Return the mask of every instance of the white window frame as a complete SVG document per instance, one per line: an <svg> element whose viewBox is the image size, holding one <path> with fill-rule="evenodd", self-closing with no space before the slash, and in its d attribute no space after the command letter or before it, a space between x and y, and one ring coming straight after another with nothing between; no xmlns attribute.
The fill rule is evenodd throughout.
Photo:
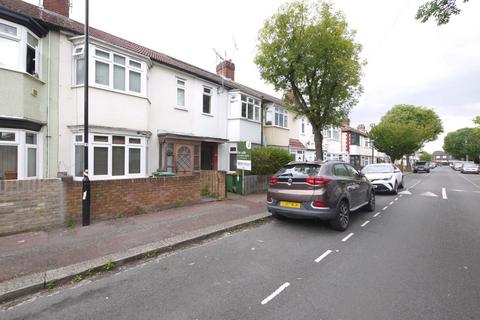
<svg viewBox="0 0 480 320"><path fill-rule="evenodd" d="M274 111L274 120L273 125L280 128L284 128L287 129L288 127L288 113L286 109L282 107L278 106L275 106Z"/></svg>
<svg viewBox="0 0 480 320"><path fill-rule="evenodd" d="M256 122L260 122L261 117L260 116L261 109L260 106L260 100L244 94L241 94L240 113L241 118ZM243 115L243 104L247 105L246 106L246 112L244 117ZM249 117L249 110L251 110L252 117Z"/></svg>
<svg viewBox="0 0 480 320"><path fill-rule="evenodd" d="M203 86L202 99L202 114L211 116L212 114L212 106L213 88L207 86ZM206 96L210 97L209 98L209 112L205 112L204 109L204 102L203 98ZM208 92L205 91L209 90L208 91Z"/></svg>
<svg viewBox="0 0 480 320"><path fill-rule="evenodd" d="M99 46L92 45L90 53L91 58L89 64L90 70L91 70L89 78L89 85L100 88L116 92L137 96L146 97L147 93L147 72L146 63L137 58L133 58L125 54ZM108 84L96 83L96 61L109 65L109 78ZM114 88L114 78L115 66L120 66L125 69L124 86L124 90ZM72 86L83 86L83 84L76 82L77 72L77 61L84 57L84 50L80 53L76 53L75 50L84 45L78 45L73 47L74 76L72 80ZM134 72L140 74L140 92L130 90L130 72ZM117 56L125 59L125 65L115 62L115 56ZM108 54L108 58L97 54L97 51ZM136 66L132 65L132 63L136 63L140 64L140 69Z"/></svg>
<svg viewBox="0 0 480 320"><path fill-rule="evenodd" d="M122 133L89 133L89 145L88 149L89 155L89 178L92 180L116 180L138 178L146 177L146 138L143 136L138 136ZM100 147L107 148L108 152L107 175L95 175L94 168L94 147ZM113 175L113 146L121 146L125 147L125 160L124 175ZM75 146L84 145L83 140L83 133L77 133L79 132L73 134L72 140L73 144L71 155L71 169L70 173L77 181L82 180L82 176L75 176ZM129 149L140 149L140 173L129 173ZM125 137L125 144L113 144L113 136L120 136ZM94 136L108 137L108 142L94 141ZM130 143L130 139L140 139L140 144ZM75 137L82 135L82 141L76 141Z"/></svg>
<svg viewBox="0 0 480 320"><path fill-rule="evenodd" d="M188 109L187 106L187 80L183 78L177 77L175 78L176 84L176 91L175 89L176 97L175 95L176 104L175 102L176 108L184 109ZM183 90L184 100L182 105L179 104L178 96L178 92L179 90Z"/></svg>
<svg viewBox="0 0 480 320"><path fill-rule="evenodd" d="M42 43L41 39L27 28L21 25L13 23L9 21L0 18L0 23L4 24L11 27L16 28L17 32L16 36L12 35L8 33L0 32L0 37L17 43L17 61L12 65L1 66L1 68L9 69L25 73L37 78L40 78L41 70L41 55ZM33 75L27 72L26 58L27 54L27 46L31 47L28 43L28 33L37 40L38 44L35 48L35 69Z"/></svg>
<svg viewBox="0 0 480 320"><path fill-rule="evenodd" d="M15 133L15 141L0 141L0 145L17 146L17 180L26 180L41 179L43 176L43 137L42 133L28 130L16 129L4 128L0 128L1 132ZM28 177L28 148L36 148L36 176ZM26 133L31 133L36 135L36 144L26 144Z"/></svg>

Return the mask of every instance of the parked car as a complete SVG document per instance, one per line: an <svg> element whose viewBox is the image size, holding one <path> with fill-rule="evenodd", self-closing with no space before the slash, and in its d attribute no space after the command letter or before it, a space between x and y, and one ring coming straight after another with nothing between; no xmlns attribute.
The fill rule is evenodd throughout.
<svg viewBox="0 0 480 320"><path fill-rule="evenodd" d="M386 191L397 195L399 188L403 188L403 174L399 168L392 164L388 163L384 163L382 164L370 164L366 166L362 169L362 173L371 181L374 187L376 192Z"/></svg>
<svg viewBox="0 0 480 320"><path fill-rule="evenodd" d="M372 185L368 179L349 164L337 161L321 162L291 162L278 171L271 179L267 194L267 206L272 215L278 218L310 218L328 220L332 228L339 231L347 230L350 220L350 212L364 207L369 211L375 210L375 193Z"/></svg>
<svg viewBox="0 0 480 320"><path fill-rule="evenodd" d="M461 173L472 173L479 174L479 167L477 164L473 163L466 163L462 165Z"/></svg>
<svg viewBox="0 0 480 320"><path fill-rule="evenodd" d="M455 162L453 166L453 169L457 171L461 171L464 164L462 163L464 162Z"/></svg>
<svg viewBox="0 0 480 320"><path fill-rule="evenodd" d="M430 173L430 169L426 161L418 161L414 164L413 171L414 173L423 172L425 172Z"/></svg>
<svg viewBox="0 0 480 320"><path fill-rule="evenodd" d="M430 162L429 164L429 168L432 169L436 168L437 167L437 163L433 162Z"/></svg>

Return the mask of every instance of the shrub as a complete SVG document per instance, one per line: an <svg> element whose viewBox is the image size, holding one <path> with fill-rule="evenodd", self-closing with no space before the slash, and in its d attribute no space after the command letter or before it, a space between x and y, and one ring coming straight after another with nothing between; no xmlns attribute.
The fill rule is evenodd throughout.
<svg viewBox="0 0 480 320"><path fill-rule="evenodd" d="M287 150L278 148L270 147L264 148L254 148L252 151L252 174L261 175L268 175L273 174L286 164L292 160L292 156Z"/></svg>

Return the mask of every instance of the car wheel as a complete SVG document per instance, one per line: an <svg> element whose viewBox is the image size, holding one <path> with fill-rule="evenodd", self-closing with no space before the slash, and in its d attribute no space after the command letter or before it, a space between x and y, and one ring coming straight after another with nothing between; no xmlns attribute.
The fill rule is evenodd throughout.
<svg viewBox="0 0 480 320"><path fill-rule="evenodd" d="M329 221L331 228L338 231L344 231L348 228L349 222L350 209L349 206L348 202L345 200L341 200L337 207L337 212L336 217Z"/></svg>
<svg viewBox="0 0 480 320"><path fill-rule="evenodd" d="M417 173L416 169L415 171L414 169L413 173Z"/></svg>
<svg viewBox="0 0 480 320"><path fill-rule="evenodd" d="M398 186L396 182L395 181L394 189L393 187L392 194L396 195L397 193L398 195Z"/></svg>
<svg viewBox="0 0 480 320"><path fill-rule="evenodd" d="M367 205L365 207L367 211L371 212L375 210L375 193L373 189L370 192L369 201Z"/></svg>
<svg viewBox="0 0 480 320"><path fill-rule="evenodd" d="M402 179L400 183L399 188L402 188L403 190L404 186L403 176Z"/></svg>
<svg viewBox="0 0 480 320"><path fill-rule="evenodd" d="M430 170L427 170L427 173L430 173Z"/></svg>

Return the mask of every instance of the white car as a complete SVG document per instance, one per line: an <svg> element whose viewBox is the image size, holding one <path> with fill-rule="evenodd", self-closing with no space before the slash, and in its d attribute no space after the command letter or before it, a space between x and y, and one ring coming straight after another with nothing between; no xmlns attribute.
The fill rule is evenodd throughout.
<svg viewBox="0 0 480 320"><path fill-rule="evenodd" d="M371 164L364 167L361 172L369 179L374 186L375 190L379 192L384 191L390 192L394 194L397 194L399 188L403 188L403 174L399 168L394 165L390 163L384 163L380 164Z"/></svg>

